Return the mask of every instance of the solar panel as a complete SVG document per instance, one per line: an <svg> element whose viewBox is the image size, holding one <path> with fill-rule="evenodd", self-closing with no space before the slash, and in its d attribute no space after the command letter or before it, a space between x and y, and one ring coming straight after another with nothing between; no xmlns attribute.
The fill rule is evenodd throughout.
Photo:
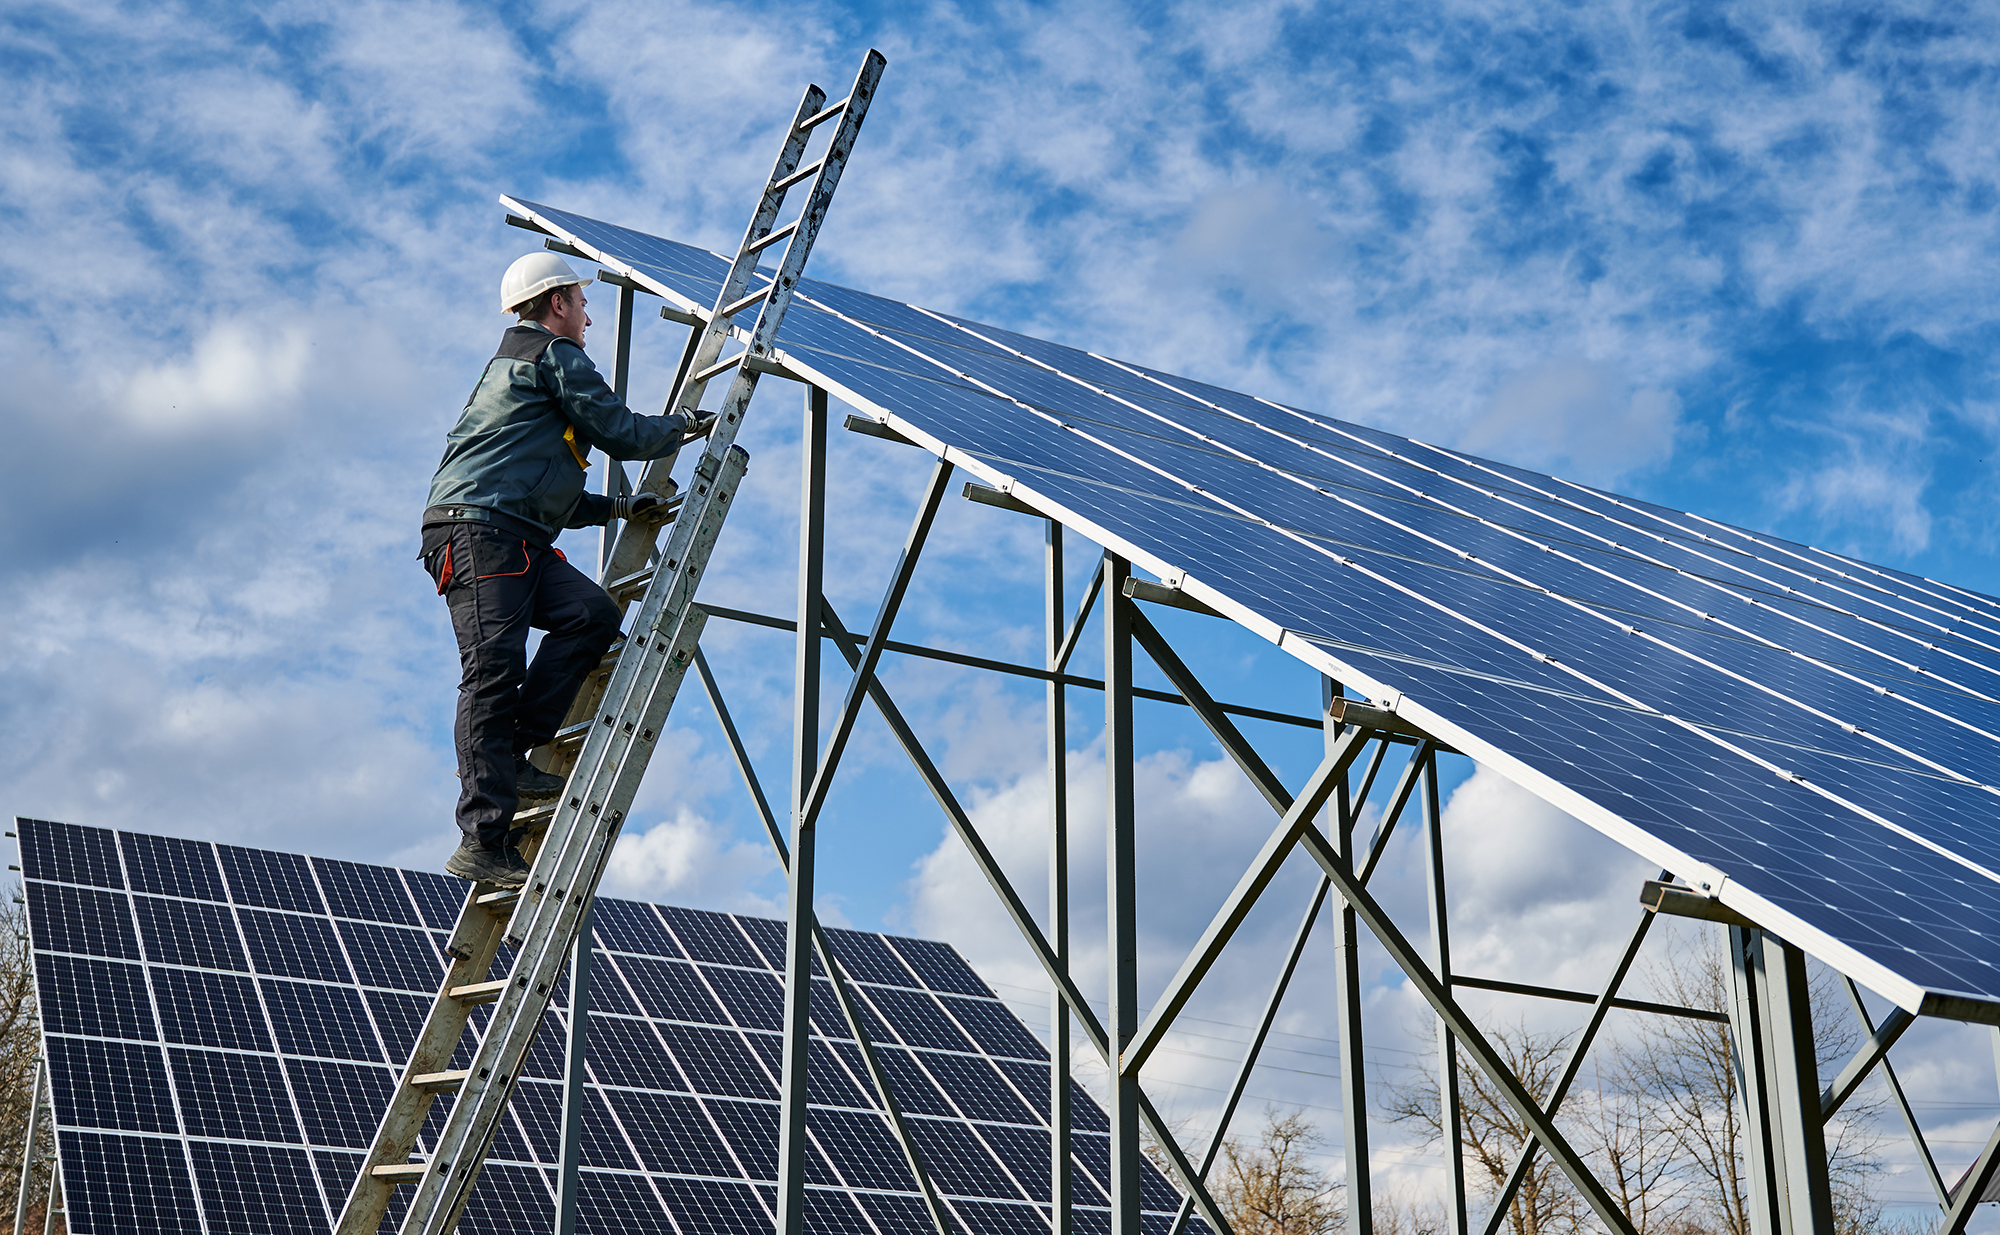
<svg viewBox="0 0 2000 1235"><path fill-rule="evenodd" d="M251 1232L327 1230L341 1206L443 971L439 949L466 885L432 874L24 819L19 824L30 933L52 1077L57 1139L72 1232ZM775 1027L783 960L778 923L604 898L597 902L578 1229L766 1235L774 1220L781 1042ZM1047 1232L1047 1054L950 947L936 943L838 930L830 933L871 1016L896 1089L948 1205L967 1231L1019 1235ZM932 1229L901 1154L822 978L809 1075L810 1229L862 1235L919 1235ZM549 1231L556 1186L566 1001L558 1000L542 1030L468 1211L467 1230ZM1077 1152L1081 1227L1108 1229L1105 1120L1079 1093ZM1151 1178L1149 1229L1163 1229L1179 1199L1163 1179ZM445 1114L436 1104L420 1153Z"/></svg>
<svg viewBox="0 0 2000 1235"><path fill-rule="evenodd" d="M1161 372L814 280L803 280L778 341L787 368L1118 552L1447 741L1910 1009L1989 1019L2000 1013L2000 703L2000 601L1977 593ZM712 253L540 205L506 200L574 244L686 304L711 305L726 260Z"/></svg>

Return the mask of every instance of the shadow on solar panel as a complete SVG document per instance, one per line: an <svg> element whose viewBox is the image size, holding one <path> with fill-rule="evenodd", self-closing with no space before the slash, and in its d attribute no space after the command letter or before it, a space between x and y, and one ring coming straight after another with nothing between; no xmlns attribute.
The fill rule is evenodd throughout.
<svg viewBox="0 0 2000 1235"><path fill-rule="evenodd" d="M23 819L20 830L30 934L52 1080L59 1159L73 1233L328 1231L344 1199L438 982L443 928L457 911L455 886L436 875ZM762 1234L772 1229L777 1156L781 934L773 922L609 899L598 901L581 1145L580 1231ZM835 944L869 1007L899 1097L956 1221L975 1235L1047 1231L1046 1054L954 951L941 944L838 931ZM858 1235L921 1235L932 1227L855 1048L840 1023L825 1021L812 1045L808 1227ZM465 1217L467 1231L551 1231L563 1100L565 999L558 999L543 1028ZM1103 1133L1079 1131L1075 1177L1082 1206L1102 1209ZM1173 1191L1154 1175L1148 1206L1173 1205ZM1093 1107L1077 1126L1103 1126ZM446 1112L438 1103L425 1145Z"/></svg>

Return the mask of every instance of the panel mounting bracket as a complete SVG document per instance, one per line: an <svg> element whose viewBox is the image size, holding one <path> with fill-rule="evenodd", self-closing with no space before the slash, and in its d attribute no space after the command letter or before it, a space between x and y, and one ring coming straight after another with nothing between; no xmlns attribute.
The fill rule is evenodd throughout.
<svg viewBox="0 0 2000 1235"><path fill-rule="evenodd" d="M1643 886L1640 899L1643 906L1653 913L1718 922L1739 927L1756 928L1757 924L1740 913L1722 904L1718 899L1702 894L1699 890L1658 880L1647 880Z"/></svg>

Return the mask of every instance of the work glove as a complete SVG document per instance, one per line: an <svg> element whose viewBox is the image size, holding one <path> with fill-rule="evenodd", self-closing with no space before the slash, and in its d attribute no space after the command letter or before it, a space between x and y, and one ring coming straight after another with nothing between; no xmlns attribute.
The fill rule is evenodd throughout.
<svg viewBox="0 0 2000 1235"><path fill-rule="evenodd" d="M718 415L713 412L697 410L690 414L693 419L683 435L683 442L705 439L712 432L718 422Z"/></svg>
<svg viewBox="0 0 2000 1235"><path fill-rule="evenodd" d="M663 519L667 512L665 508L672 492L666 498L649 492L616 497L612 498L613 516L620 519L635 519L646 522L654 522Z"/></svg>

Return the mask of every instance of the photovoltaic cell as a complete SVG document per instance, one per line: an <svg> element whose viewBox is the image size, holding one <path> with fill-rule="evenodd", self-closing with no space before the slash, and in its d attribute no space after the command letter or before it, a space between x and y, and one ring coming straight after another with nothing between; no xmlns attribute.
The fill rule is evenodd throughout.
<svg viewBox="0 0 2000 1235"><path fill-rule="evenodd" d="M342 1204L444 972L435 926L462 903L462 888L430 874L45 822L20 822L30 935L54 1086L57 1138L74 1232L327 1230ZM767 1232L772 1226L779 1122L782 924L703 911L599 900L586 1073L580 1230ZM903 1110L933 1164L945 1204L966 1231L1042 1235L1048 1223L1031 1201L1047 1192L1047 1066L1042 1048L947 945L840 930L834 935ZM815 980L808 1086L810 1229L851 1235L926 1235L932 1229L859 1053L824 978ZM567 1002L560 999L541 1028L468 1210L465 1229L545 1232L550 1226L560 1138ZM1104 1192L1091 1185L1078 1224L1100 1230ZM441 1127L449 1107L435 1102L418 1145L421 1153ZM490 1009L478 1009L455 1064L464 1066ZM1077 1090L1078 1124L1102 1128L1104 1116ZM1157 1180L1148 1200L1169 1221L1173 1193ZM1083 1152L1104 1156L1103 1137L1084 1137Z"/></svg>
<svg viewBox="0 0 2000 1235"><path fill-rule="evenodd" d="M974 472L1158 573L1184 575L1193 591L1353 688L1397 706L1444 739L1607 831L1644 834L1648 851L1681 874L1717 883L1723 900L1913 1010L2000 1004L2000 961L1989 944L2000 923L2000 599L1165 373L813 280L802 280L777 342L790 369L918 438L940 442ZM686 299L712 304L721 256L532 203L519 203L542 224L611 264L629 265ZM929 980L922 944L889 944ZM988 994L968 973L964 995Z"/></svg>

